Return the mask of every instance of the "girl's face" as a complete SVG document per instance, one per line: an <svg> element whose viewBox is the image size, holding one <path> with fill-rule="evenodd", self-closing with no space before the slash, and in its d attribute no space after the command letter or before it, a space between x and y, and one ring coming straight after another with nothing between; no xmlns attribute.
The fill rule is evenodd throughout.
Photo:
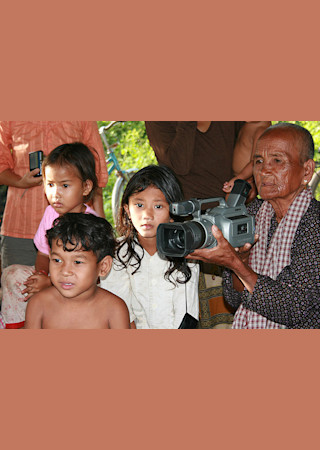
<svg viewBox="0 0 320 450"><path fill-rule="evenodd" d="M123 205L132 222L134 227L138 233L139 240L142 246L144 243L148 244L151 242L156 243L156 233L159 224L171 221L170 220L169 205L162 191L154 186L150 186L143 191L134 194L130 196L128 205Z"/></svg>
<svg viewBox="0 0 320 450"><path fill-rule="evenodd" d="M47 166L45 169L44 179L45 193L50 204L56 211L60 215L70 212L77 213L86 211L83 202L83 198L91 192L92 188L92 181L87 179L84 183L80 178L77 169L71 166L62 166L54 165L52 166Z"/></svg>

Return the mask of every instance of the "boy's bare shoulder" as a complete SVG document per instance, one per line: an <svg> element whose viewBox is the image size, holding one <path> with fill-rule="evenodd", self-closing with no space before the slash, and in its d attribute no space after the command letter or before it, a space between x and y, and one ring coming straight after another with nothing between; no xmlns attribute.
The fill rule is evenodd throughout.
<svg viewBox="0 0 320 450"><path fill-rule="evenodd" d="M30 305L34 307L42 307L47 304L51 302L54 299L56 291L54 287L52 286L51 286L33 295L28 302L28 307Z"/></svg>
<svg viewBox="0 0 320 450"><path fill-rule="evenodd" d="M50 305L54 301L54 297L55 293L53 287L49 287L34 295L29 299L28 304L26 309L25 328L42 328L42 321L45 316L47 311L50 310Z"/></svg>
<svg viewBox="0 0 320 450"><path fill-rule="evenodd" d="M120 308L124 307L127 308L126 303L120 297L105 289L99 287L99 297L101 302L103 302L106 307L111 308Z"/></svg>
<svg viewBox="0 0 320 450"><path fill-rule="evenodd" d="M107 290L99 288L99 301L108 319L109 328L130 328L130 321L129 312L126 304L121 298Z"/></svg>

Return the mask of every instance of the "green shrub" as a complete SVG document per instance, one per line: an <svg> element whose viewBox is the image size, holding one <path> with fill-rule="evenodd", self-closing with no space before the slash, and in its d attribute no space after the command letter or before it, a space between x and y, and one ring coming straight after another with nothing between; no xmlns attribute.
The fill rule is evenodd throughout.
<svg viewBox="0 0 320 450"><path fill-rule="evenodd" d="M119 144L114 151L122 169L126 169L135 168L140 169L150 164L157 164L156 159L153 151L149 144L145 128L144 122L140 121L127 121L115 124L107 133L107 139L110 145L117 143ZM112 215L111 202L112 190L117 177L114 170L109 177L108 185L103 190L103 197L105 214L107 219L114 225ZM106 121L98 121L98 126L106 125L111 122Z"/></svg>

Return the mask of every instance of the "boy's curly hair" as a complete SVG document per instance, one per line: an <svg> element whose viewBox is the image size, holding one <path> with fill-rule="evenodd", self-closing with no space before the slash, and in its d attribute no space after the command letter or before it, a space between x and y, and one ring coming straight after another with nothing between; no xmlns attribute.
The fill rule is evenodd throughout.
<svg viewBox="0 0 320 450"><path fill-rule="evenodd" d="M109 255L114 257L115 252L116 242L112 226L106 219L91 214L77 213L67 213L55 219L52 229L47 231L46 236L51 250L52 248L52 242L61 241L64 251L70 252L81 249L85 251L92 251L97 258L97 262L100 262L104 257Z"/></svg>

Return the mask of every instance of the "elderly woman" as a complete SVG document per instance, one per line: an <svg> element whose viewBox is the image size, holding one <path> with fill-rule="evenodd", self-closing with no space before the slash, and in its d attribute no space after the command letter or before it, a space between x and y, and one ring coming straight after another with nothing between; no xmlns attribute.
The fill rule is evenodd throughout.
<svg viewBox="0 0 320 450"><path fill-rule="evenodd" d="M248 207L248 213L255 215L258 240L253 247L248 244L239 250L231 247L215 225L212 231L219 245L211 249L198 249L188 257L225 266L224 281L224 294L227 301L237 309L232 328L320 328L320 203L313 199L308 184L312 177L315 164L313 160L314 146L312 137L307 130L297 125L283 123L268 128L258 140L253 158L254 166L254 177L258 192L262 200L256 199Z"/></svg>

